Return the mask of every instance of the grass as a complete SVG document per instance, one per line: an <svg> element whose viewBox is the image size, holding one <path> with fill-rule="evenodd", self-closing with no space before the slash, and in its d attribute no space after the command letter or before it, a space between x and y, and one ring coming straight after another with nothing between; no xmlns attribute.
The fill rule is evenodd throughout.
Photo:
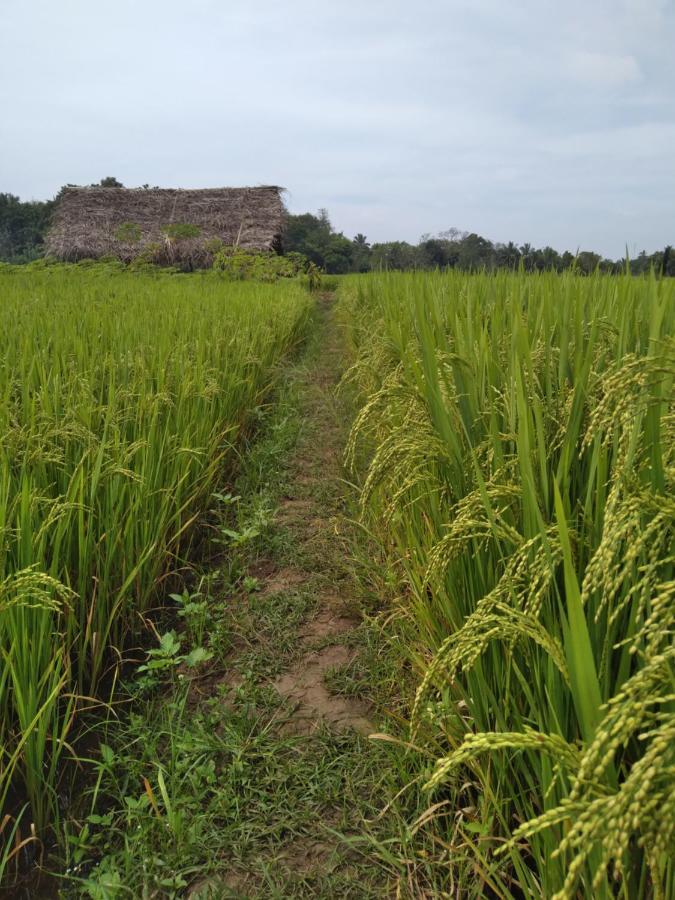
<svg viewBox="0 0 675 900"><path fill-rule="evenodd" d="M362 526L379 547L378 580L399 585L392 612L402 649L420 675L410 740L438 758L427 784L429 801L457 809L451 832L439 825L437 856L445 885L456 882L465 896L668 896L673 891L675 807L673 800L673 533L675 292L669 280L517 274L471 275L439 274L357 277L342 282L342 322L351 342L353 365L347 379L359 407L347 454L360 481Z"/></svg>
<svg viewBox="0 0 675 900"><path fill-rule="evenodd" d="M257 285L230 285L209 277L121 273L102 267L59 266L27 270L5 266L0 273L0 322L7 341L0 369L0 716L0 807L3 811L0 870L18 857L17 847L24 837L38 847L50 841L61 820L67 761L77 755L72 743L82 711L112 689L120 660L152 620L155 609L191 551L196 525L216 485L236 460L236 447L273 381L278 362L303 336L310 306L308 294L294 285L275 286L273 290ZM167 647L152 665L177 662Z"/></svg>

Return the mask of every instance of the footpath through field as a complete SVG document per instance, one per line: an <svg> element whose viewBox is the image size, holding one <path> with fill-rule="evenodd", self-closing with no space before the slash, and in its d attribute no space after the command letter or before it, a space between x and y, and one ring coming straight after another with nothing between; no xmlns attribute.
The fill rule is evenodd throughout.
<svg viewBox="0 0 675 900"><path fill-rule="evenodd" d="M194 882L187 895L195 899L230 897L389 897L387 873L369 851L362 832L364 820L376 818L388 796L384 748L367 740L375 714L369 696L364 630L355 611L354 584L344 540L340 535L345 492L341 468L346 426L335 392L343 363L339 332L333 317L331 294L318 299L315 330L305 354L291 372L293 403L299 433L289 454L280 453L276 470L266 474L278 485L273 529L262 553L249 563L248 576L257 588L232 611L227 627L236 637L225 667L226 693L222 680L216 686L222 698L222 728L243 709L253 711L253 727L247 743L247 782L241 796L231 800L240 807L242 827L222 833L223 847L216 847L217 868L227 870ZM274 457L274 430L286 427L283 418L262 441L261 454ZM215 687L206 683L201 689L207 703Z"/></svg>

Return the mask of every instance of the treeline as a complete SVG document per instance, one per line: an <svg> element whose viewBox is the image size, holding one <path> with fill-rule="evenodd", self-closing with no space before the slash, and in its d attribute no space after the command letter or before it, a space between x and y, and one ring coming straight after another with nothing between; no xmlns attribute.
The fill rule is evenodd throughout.
<svg viewBox="0 0 675 900"><path fill-rule="evenodd" d="M625 269L626 261L606 259L591 251L561 253L550 247L536 248L528 244L494 243L479 235L453 229L434 235L423 235L417 244L399 241L370 244L365 235L359 233L352 240L334 229L326 209L316 214L288 215L283 243L285 253L299 253L328 275L386 269L398 270L452 268L467 271L495 270L499 268L518 269L521 265L526 271L563 270L573 267L585 274L599 269L606 272L618 272ZM23 202L12 193L0 193L0 262L21 263L39 258L44 253L44 239L58 195L54 200ZM668 245L664 250L649 254L644 251L630 261L631 272L638 275L652 269L665 275L675 276L675 254ZM110 187L124 186L110 175L99 182L99 186Z"/></svg>
<svg viewBox="0 0 675 900"><path fill-rule="evenodd" d="M44 251L44 239L49 226L53 209L61 194L62 188L54 199L45 201L21 201L19 197L13 194L0 192L0 262L18 264L32 261L41 257ZM113 175L102 179L97 185L101 187L124 187Z"/></svg>
<svg viewBox="0 0 675 900"><path fill-rule="evenodd" d="M364 234L358 234L351 240L333 229L327 211L321 209L318 214L289 215L284 244L285 249L301 253L328 273L337 274L385 269L404 270L419 269L454 268L464 271L488 271L500 268L517 269L521 266L527 271L561 271L574 267L577 271L588 274L599 268L604 272L615 273L625 270L626 259L612 260L590 251L560 253L551 247L536 248L529 244L495 243L477 234L453 229L434 235L423 235L417 244L399 241L370 244ZM633 274L647 273L650 269L675 277L675 253L668 245L664 250L649 254L644 251L629 262Z"/></svg>
<svg viewBox="0 0 675 900"><path fill-rule="evenodd" d="M0 193L0 261L14 263L29 262L42 256L44 238L52 212L54 201L35 201L23 202L15 195L8 193Z"/></svg>

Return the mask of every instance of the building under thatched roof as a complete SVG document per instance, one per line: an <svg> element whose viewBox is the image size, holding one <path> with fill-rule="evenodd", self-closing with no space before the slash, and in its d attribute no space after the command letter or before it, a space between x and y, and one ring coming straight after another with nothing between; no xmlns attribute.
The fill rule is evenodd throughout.
<svg viewBox="0 0 675 900"><path fill-rule="evenodd" d="M113 256L128 262L141 255L154 262L193 266L208 265L219 244L263 251L279 249L284 217L281 189L275 186L184 190L180 189L136 189L95 187L65 187L58 200L51 227L46 237L46 254L65 261Z"/></svg>

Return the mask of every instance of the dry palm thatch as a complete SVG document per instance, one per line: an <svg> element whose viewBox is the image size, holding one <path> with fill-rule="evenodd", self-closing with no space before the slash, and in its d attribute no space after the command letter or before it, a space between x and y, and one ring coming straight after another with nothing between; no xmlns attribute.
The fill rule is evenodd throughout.
<svg viewBox="0 0 675 900"><path fill-rule="evenodd" d="M47 254L64 261L113 256L128 262L140 256L154 262L193 266L208 265L220 244L240 246L245 249L262 251L279 249L284 216L280 187L272 186L184 190L180 189L95 187L67 187L61 192L46 241Z"/></svg>

